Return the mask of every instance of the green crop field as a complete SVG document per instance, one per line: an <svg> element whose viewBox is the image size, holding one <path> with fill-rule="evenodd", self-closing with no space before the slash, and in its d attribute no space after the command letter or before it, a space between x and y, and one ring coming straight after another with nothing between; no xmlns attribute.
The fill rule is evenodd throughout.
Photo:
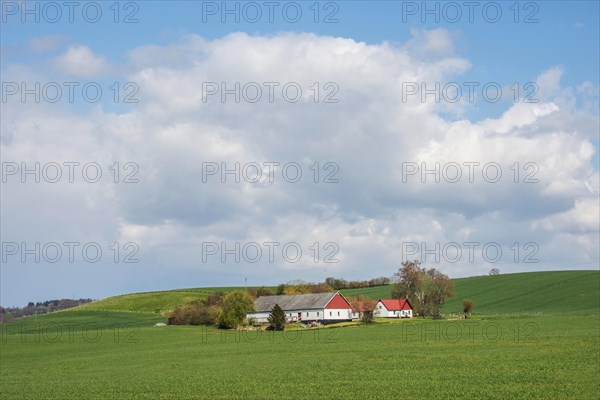
<svg viewBox="0 0 600 400"><path fill-rule="evenodd" d="M3 324L0 351L0 399L227 399L324 398L390 399L405 398L440 399L456 398L473 399L600 399L600 273L596 271L575 271L516 274L454 280L458 297L447 304L446 312L457 312L463 297L472 298L478 313L469 319L428 320L417 318L409 320L381 319L370 325L331 326L319 329L298 329L272 333L264 331L221 331L211 327L153 327L166 319L153 312L202 296L214 289L191 289L117 296L74 309ZM391 287L344 290L345 294L364 294L378 297Z"/></svg>
<svg viewBox="0 0 600 400"><path fill-rule="evenodd" d="M375 325L268 333L264 332L219 331L203 327L152 327L153 321L141 314L105 313L89 311L86 313L60 313L37 320L40 329L21 334L15 324L3 328L2 344L1 393L4 399L148 399L237 398L454 398L539 399L560 398L597 399L599 392L599 316L556 316L434 321L426 320L404 320ZM96 314L101 323L98 327L88 325ZM56 322L59 314L71 315L70 319ZM107 324L114 314L114 324Z"/></svg>

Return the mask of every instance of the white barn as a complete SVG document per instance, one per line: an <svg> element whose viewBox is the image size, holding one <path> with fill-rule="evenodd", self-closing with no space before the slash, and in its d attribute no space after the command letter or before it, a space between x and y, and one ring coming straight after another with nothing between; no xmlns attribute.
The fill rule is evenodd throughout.
<svg viewBox="0 0 600 400"><path fill-rule="evenodd" d="M268 322L268 317L273 307L277 304L282 308L286 316L287 322L296 322L319 321L324 323L335 322L348 321L352 320L352 310L350 304L340 292L326 293L291 295L261 296L255 302L255 312L246 314L248 319L253 318L259 323L264 323Z"/></svg>

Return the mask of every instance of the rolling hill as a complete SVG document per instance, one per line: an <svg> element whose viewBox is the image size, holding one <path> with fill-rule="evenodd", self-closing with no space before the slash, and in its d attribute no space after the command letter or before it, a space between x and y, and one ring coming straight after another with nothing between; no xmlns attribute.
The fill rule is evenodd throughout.
<svg viewBox="0 0 600 400"><path fill-rule="evenodd" d="M600 310L600 271L549 271L472 277L454 279L456 296L448 300L444 308L445 312L460 313L463 299L470 298L474 304L474 314L508 314L537 313L560 314L574 313L583 314L597 314ZM136 293L111 297L77 307L73 310L129 311L153 313L157 310L168 310L186 302L204 297L208 293L220 290L226 292L244 289L240 287L216 287L214 288L196 288ZM374 298L385 298L391 295L392 285L355 289L347 289L340 291L346 296L364 295Z"/></svg>

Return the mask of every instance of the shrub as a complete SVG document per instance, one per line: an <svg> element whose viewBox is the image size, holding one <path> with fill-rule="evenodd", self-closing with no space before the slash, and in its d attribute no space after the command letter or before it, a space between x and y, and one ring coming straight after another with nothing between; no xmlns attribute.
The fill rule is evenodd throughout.
<svg viewBox="0 0 600 400"><path fill-rule="evenodd" d="M219 327L224 328L234 328L242 323L246 317L247 312L254 311L254 301L246 292L236 291L228 294L224 299L222 312L219 318Z"/></svg>

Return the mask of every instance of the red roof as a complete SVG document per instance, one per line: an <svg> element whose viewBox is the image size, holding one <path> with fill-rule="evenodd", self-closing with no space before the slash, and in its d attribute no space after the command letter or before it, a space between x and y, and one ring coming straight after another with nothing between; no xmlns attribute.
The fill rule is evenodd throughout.
<svg viewBox="0 0 600 400"><path fill-rule="evenodd" d="M381 301L387 309L391 311L404 310L412 310L410 303L406 298L401 298L403 299L382 299L378 300Z"/></svg>
<svg viewBox="0 0 600 400"><path fill-rule="evenodd" d="M328 303L325 307L325 309L349 309L352 307L351 306L347 300L338 292L335 295Z"/></svg>

